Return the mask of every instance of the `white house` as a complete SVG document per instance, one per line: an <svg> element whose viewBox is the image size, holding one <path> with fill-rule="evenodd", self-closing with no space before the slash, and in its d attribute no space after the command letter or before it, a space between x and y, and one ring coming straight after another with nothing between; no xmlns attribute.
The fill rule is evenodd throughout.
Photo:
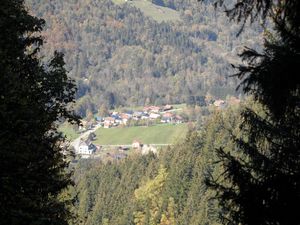
<svg viewBox="0 0 300 225"><path fill-rule="evenodd" d="M144 115L140 118L143 120L148 120L149 118L149 116L148 115Z"/></svg>
<svg viewBox="0 0 300 225"><path fill-rule="evenodd" d="M143 146L141 142L136 140L134 140L132 144L132 148L137 149L139 149Z"/></svg>
<svg viewBox="0 0 300 225"><path fill-rule="evenodd" d="M87 141L80 141L77 151L77 154L84 155L89 155L93 154L96 150L97 149L95 145L91 142Z"/></svg>
<svg viewBox="0 0 300 225"><path fill-rule="evenodd" d="M152 119L156 119L160 117L160 114L152 113L150 113L149 118Z"/></svg>

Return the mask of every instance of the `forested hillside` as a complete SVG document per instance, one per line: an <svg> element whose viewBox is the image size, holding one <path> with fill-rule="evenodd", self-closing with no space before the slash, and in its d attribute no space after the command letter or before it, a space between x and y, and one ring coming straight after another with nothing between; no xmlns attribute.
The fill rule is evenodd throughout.
<svg viewBox="0 0 300 225"><path fill-rule="evenodd" d="M236 53L246 45L257 49L260 30L248 29L237 39L236 35L239 29L239 25L232 25L223 13L216 12L211 4L200 3L196 1L153 1L153 3L178 11L181 19L176 22L159 22L150 17L144 16L141 10L135 7L134 1L116 4L108 0L69 1L55 0L44 2L32 0L28 0L27 4L32 13L47 20L46 28L43 34L45 38L45 52L50 52L57 48L65 53L66 66L70 73L71 77L75 78L78 86L76 109L83 117L87 110L96 111L104 104L112 108L116 106L175 103L185 102L191 96L203 96L208 93L221 98L229 94L233 94L238 82L233 78L227 78L232 72L229 65L237 60Z"/></svg>
<svg viewBox="0 0 300 225"><path fill-rule="evenodd" d="M77 196L76 211L82 224L91 225L104 225L108 224L121 225L175 225L195 225L218 224L218 217L219 209L213 198L214 194L205 183L205 179L212 175L217 176L222 173L222 168L216 163L216 149L226 144L226 151L231 151L233 145L230 134L238 134L239 116L239 110L231 108L224 112L219 111L212 115L202 132L190 132L185 140L168 149L160 151L158 156L152 154L144 156L137 154L119 162L105 163L98 161L82 161L77 166L75 176L76 187L71 190L72 196Z"/></svg>

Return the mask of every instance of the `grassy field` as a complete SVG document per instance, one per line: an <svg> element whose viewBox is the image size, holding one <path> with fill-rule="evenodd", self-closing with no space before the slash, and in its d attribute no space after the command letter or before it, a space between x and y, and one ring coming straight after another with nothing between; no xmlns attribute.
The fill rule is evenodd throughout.
<svg viewBox="0 0 300 225"><path fill-rule="evenodd" d="M101 128L96 131L97 139L94 143L101 145L112 145L131 144L133 140L138 140L145 144L169 144L173 143L180 138L185 137L187 130L187 125L185 124L171 125L158 125L147 127L140 127L118 128L111 128L109 129Z"/></svg>
<svg viewBox="0 0 300 225"><path fill-rule="evenodd" d="M138 8L147 16L152 18L158 22L167 21L171 21L173 22L180 21L180 16L179 12L176 11L166 7L162 7L154 4L149 1L145 0L135 0L131 1L127 1L128 4L131 4ZM116 4L120 4L125 3L125 0L114 0L112 1Z"/></svg>
<svg viewBox="0 0 300 225"><path fill-rule="evenodd" d="M188 106L184 103L180 104L174 104L172 105L174 109L184 109Z"/></svg>
<svg viewBox="0 0 300 225"><path fill-rule="evenodd" d="M70 124L66 123L65 123L61 125L58 130L64 134L64 136L65 134L68 140L73 140L77 138L78 136L79 138L79 134L76 132L74 130Z"/></svg>

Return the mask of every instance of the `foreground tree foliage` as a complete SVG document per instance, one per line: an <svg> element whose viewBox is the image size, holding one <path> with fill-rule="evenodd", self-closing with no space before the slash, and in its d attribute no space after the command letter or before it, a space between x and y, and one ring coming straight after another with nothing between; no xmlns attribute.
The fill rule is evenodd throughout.
<svg viewBox="0 0 300 225"><path fill-rule="evenodd" d="M0 7L0 125L0 148L1 154L0 177L0 218L1 224L17 225L24 224L66 224L71 215L68 209L67 201L59 199L61 191L71 184L70 174L65 171L67 163L64 159L60 145L64 138L56 129L56 123L58 119L65 118L72 122L78 122L77 117L68 109L67 104L73 101L76 89L72 81L67 77L62 54L56 52L49 64L45 65L38 58L38 53L43 41L38 34L42 29L44 21L35 17L30 16L25 9L23 0L3 0Z"/></svg>
<svg viewBox="0 0 300 225"><path fill-rule="evenodd" d="M231 153L221 148L218 153L225 170L223 180L217 179L210 180L209 184L215 189L223 207L222 222L226 224L243 224L247 225L274 224L286 225L299 224L300 215L295 206L300 200L300 110L299 106L300 98L300 79L299 74L300 52L300 2L296 0L277 1L269 0L249 1L240 1L230 10L226 11L231 18L244 23L249 19L253 21L261 16L264 21L268 17L274 25L274 32L266 38L263 54L247 48L241 56L248 64L237 67L239 71L237 75L242 81L241 85L245 93L253 95L256 101L262 105L261 113L249 108L242 113L243 121L241 128L244 137L237 137L232 135L235 145ZM222 5L225 1L217 1Z"/></svg>

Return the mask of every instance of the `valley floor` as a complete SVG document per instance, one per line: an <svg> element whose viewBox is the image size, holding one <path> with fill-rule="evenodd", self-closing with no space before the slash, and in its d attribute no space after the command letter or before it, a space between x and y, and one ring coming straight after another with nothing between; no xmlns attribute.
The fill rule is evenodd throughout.
<svg viewBox="0 0 300 225"><path fill-rule="evenodd" d="M147 127L148 126L140 126L120 128L112 128L108 129L102 128L97 129L95 133L97 139L93 142L98 145L130 145L135 140L137 140L144 144L171 144L175 142L179 138L184 137L188 129L186 124L175 124L177 125L169 124L158 124L160 125L155 125Z"/></svg>

